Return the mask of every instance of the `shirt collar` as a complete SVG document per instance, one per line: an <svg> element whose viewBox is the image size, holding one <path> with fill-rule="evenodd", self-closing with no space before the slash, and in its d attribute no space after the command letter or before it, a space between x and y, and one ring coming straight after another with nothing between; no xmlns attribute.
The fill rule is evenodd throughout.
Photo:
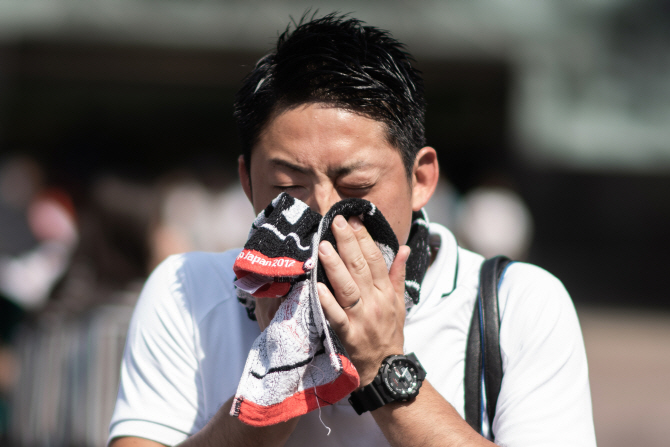
<svg viewBox="0 0 670 447"><path fill-rule="evenodd" d="M432 307L431 301L437 303L437 299L450 295L455 290L458 275L459 259L459 248L455 237L448 229L441 225L436 223L430 223L429 229L431 237L435 235L439 236L440 240L440 247L435 259L428 269L421 286L421 296L418 304L413 307L409 312L408 317L418 312L421 308L428 307Z"/></svg>

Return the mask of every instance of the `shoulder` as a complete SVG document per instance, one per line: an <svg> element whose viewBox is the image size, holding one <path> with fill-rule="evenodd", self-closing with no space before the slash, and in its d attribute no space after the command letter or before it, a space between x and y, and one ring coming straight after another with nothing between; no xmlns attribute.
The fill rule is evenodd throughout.
<svg viewBox="0 0 670 447"><path fill-rule="evenodd" d="M195 321L202 319L211 309L224 302L236 299L233 285L234 275L232 266L240 249L219 253L193 252L169 256L152 272L145 284L137 305L136 314L146 314L143 310L171 309L184 314L190 314Z"/></svg>
<svg viewBox="0 0 670 447"><path fill-rule="evenodd" d="M508 265L504 273L504 277L501 286L511 287L516 290L526 290L530 291L538 288L544 290L548 288L565 290L561 281L551 273L544 269L536 265L524 262L514 261Z"/></svg>
<svg viewBox="0 0 670 447"><path fill-rule="evenodd" d="M193 285L202 285L202 280L206 280L207 283L213 282L220 283L230 283L234 278L232 267L235 260L241 249L235 249L220 253L208 252L190 252L168 257L157 269L160 270L163 264L167 264L165 268L178 274L180 280L193 283Z"/></svg>
<svg viewBox="0 0 670 447"><path fill-rule="evenodd" d="M505 342L508 351L516 351L544 341L550 336L562 339L566 346L573 342L582 345L581 329L571 297L561 281L552 274L538 266L521 262L514 262L508 266L501 281L499 291L499 305L501 320L501 343Z"/></svg>
<svg viewBox="0 0 670 447"><path fill-rule="evenodd" d="M567 308L574 311L571 298L563 284L559 279L549 272L542 268L532 264L521 262L512 262L505 270L499 286L499 301L501 317L505 317L508 312L519 311L530 317L538 313L547 312L555 314L562 309Z"/></svg>

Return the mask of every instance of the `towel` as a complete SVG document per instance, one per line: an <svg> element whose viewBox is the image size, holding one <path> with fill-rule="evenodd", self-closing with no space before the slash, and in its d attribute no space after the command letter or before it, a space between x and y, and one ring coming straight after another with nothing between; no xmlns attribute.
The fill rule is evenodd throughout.
<svg viewBox="0 0 670 447"><path fill-rule="evenodd" d="M324 270L318 263L318 245L323 240L328 240L337 251L337 245L331 230L332 220L338 215L345 217L358 216L379 248L389 269L399 249L397 238L381 212L369 201L352 198L337 202L323 217L298 200L282 192L253 222L248 240L233 266L238 299L246 308L250 318L254 319L255 297L270 297L284 300L269 325L254 342L249 354L230 413L248 425L267 426L288 420L344 398L359 386L359 376L340 340L328 324L319 301L316 283L321 282L332 289ZM405 303L407 310L419 301L420 285L427 269L430 257L427 217L422 210L414 213L408 244L411 249L406 271Z"/></svg>

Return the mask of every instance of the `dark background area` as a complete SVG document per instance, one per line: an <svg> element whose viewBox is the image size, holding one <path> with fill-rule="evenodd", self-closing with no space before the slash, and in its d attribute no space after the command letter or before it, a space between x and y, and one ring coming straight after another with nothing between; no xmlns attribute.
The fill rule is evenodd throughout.
<svg viewBox="0 0 670 447"><path fill-rule="evenodd" d="M64 41L24 41L0 48L0 149L4 154L28 153L48 167L53 182L66 187L76 200L83 195L93 178L104 173L113 173L139 182L150 182L171 169L186 167L216 182L213 172L234 167L239 148L232 117L232 99L240 81L261 54L215 50L196 50L86 44ZM447 61L421 58L419 66L425 74L428 101L427 128L429 143L438 149L442 171L461 194L474 187L487 175L503 172L528 204L535 220L535 234L529 259L562 278L576 303L647 307L666 311L670 309L663 280L668 266L666 254L670 249L670 175L604 173L528 164L521 159L509 141L509 96L514 80L510 69L504 62L451 59Z"/></svg>

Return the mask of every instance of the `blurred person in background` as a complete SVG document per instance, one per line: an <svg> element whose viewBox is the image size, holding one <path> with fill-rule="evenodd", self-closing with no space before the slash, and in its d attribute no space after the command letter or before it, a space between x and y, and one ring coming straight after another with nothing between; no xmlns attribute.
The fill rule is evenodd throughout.
<svg viewBox="0 0 670 447"><path fill-rule="evenodd" d="M247 199L239 182L227 183L221 187L207 186L193 174L169 173L158 181L159 203L155 222L152 226L150 238L151 250L151 265L152 269L170 255L192 251L222 252L242 245L246 241L251 223L254 219L253 210L249 208ZM238 177L221 171L218 176L225 179Z"/></svg>
<svg viewBox="0 0 670 447"><path fill-rule="evenodd" d="M7 400L16 382L19 365L12 343L17 328L26 317L42 310L54 288L68 268L72 254L78 244L78 229L74 207L69 195L61 188L46 185L43 169L34 159L24 155L16 155L3 161L0 167L0 436L4 435L8 427L10 410Z"/></svg>
<svg viewBox="0 0 670 447"><path fill-rule="evenodd" d="M145 279L149 268L150 250L148 241L150 225L156 208L155 192L152 186L108 174L94 177L87 188L79 208L80 240L72 258L70 267L54 291L49 303L49 311L57 311L72 316L81 315L101 305L117 302L119 291L138 291L139 285Z"/></svg>
<svg viewBox="0 0 670 447"><path fill-rule="evenodd" d="M65 271L78 241L78 231L73 203L67 193L59 188L44 186L42 168L33 160L27 157L18 157L9 160L0 169L0 219L2 219L2 231L0 235L0 293L23 310L38 310L44 305L54 285Z"/></svg>
<svg viewBox="0 0 670 447"><path fill-rule="evenodd" d="M431 222L439 223L452 230L456 238L463 247L479 253L488 258L499 255L503 255L515 260L526 260L531 246L533 235L533 217L527 205L505 177L499 174L488 178L463 194L457 192L447 179L441 177L434 193L425 209Z"/></svg>
<svg viewBox="0 0 670 447"><path fill-rule="evenodd" d="M25 318L15 320L12 326L17 334L0 354L0 383L9 395L9 442L16 446L49 445L57 446L84 445L100 445L105 442L118 385L118 368L130 314L148 272L168 256L186 251L224 251L244 243L253 215L239 183L228 185L229 175L216 171L217 185L206 183L207 175L199 170L182 170L178 173L169 173L155 181L140 182L112 174L93 176L77 195L77 244L63 273ZM58 223L36 219L36 234L51 236L59 229ZM25 190L40 178L42 171L34 164L25 162L34 168L32 177L12 174L12 178L32 181L24 185ZM21 215L25 222L28 248L36 243L27 216ZM36 218L48 213L38 207L27 214ZM22 269L24 274L39 273L37 268ZM22 182L12 188L18 195ZM31 197L52 197L36 193L31 193ZM25 282L26 276L12 276Z"/></svg>
<svg viewBox="0 0 670 447"><path fill-rule="evenodd" d="M319 245L319 260L331 281L334 293L321 284L318 297L333 330L337 333L360 377L359 395L382 383L380 367L389 356L414 351L428 374L416 397L406 401L393 397L361 414L344 400L304 415L265 428L246 425L231 414L233 399L251 346L277 310L279 299L256 299L256 322L236 300L232 266L240 250L217 254L190 253L169 258L154 271L143 289L129 329L116 408L110 425L111 446L200 445L491 445L526 446L547 445L595 446L586 358L579 324L569 296L559 281L541 268L522 263L510 264L500 287L501 324L500 345L504 358L504 376L495 418L481 436L463 420L465 343L477 293L478 271L484 257L459 247L450 231L438 224L429 224L430 266L423 281L420 301L405 313L404 284L408 247L401 247L390 269L358 218L335 219L332 229L340 253L325 241ZM351 197L368 199L385 215L401 245L408 240L412 212L417 212L430 200L440 175L435 149L425 145L423 122L425 108L422 79L400 44L387 33L335 13L319 19L304 20L280 36L276 49L260 60L237 94L236 115L245 153L239 160L240 183L258 214L283 190L323 215L340 199Z"/></svg>
<svg viewBox="0 0 670 447"><path fill-rule="evenodd" d="M38 307L34 307L17 326L11 344L19 374L12 386L9 402L9 443L18 446L49 445L58 446L83 445L100 445L106 436L106 426L113 408L114 390L118 383L118 371L112 366L119 361L130 313L149 268L149 230L156 206L153 186L134 182L113 175L96 176L77 193L77 244L71 248L69 261ZM66 234L63 222L53 218L49 201L29 213L39 224L36 234L52 238ZM26 274L40 273L39 269L31 267L25 270Z"/></svg>
<svg viewBox="0 0 670 447"><path fill-rule="evenodd" d="M499 174L491 174L460 198L453 226L454 232L465 247L488 257L499 255L505 255L516 260L523 260L527 257L531 244L533 233L533 219L530 211L523 200L510 184L505 175Z"/></svg>

